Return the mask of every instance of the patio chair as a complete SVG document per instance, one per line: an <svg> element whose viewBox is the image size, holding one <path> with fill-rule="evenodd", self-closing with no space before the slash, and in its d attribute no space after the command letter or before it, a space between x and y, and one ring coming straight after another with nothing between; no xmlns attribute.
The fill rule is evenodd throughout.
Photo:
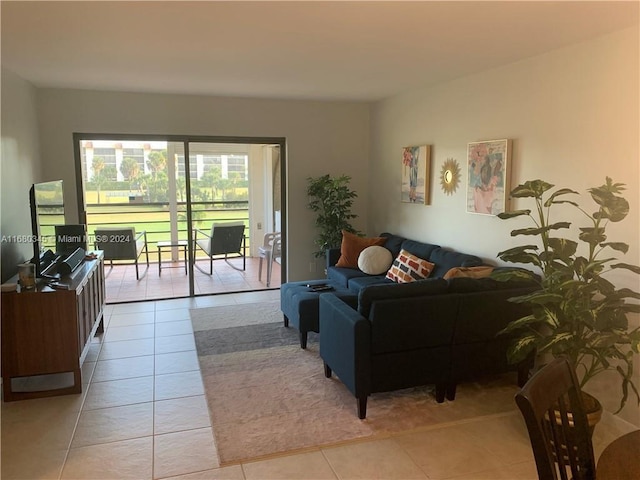
<svg viewBox="0 0 640 480"><path fill-rule="evenodd" d="M111 268L113 268L113 261L131 261L135 264L136 274L136 279L139 279L139 271L138 267L139 259L143 252L145 253L147 269L149 268L149 258L146 231L142 231L136 234L134 227L120 227L116 228L102 228L94 230L95 242L95 249L104 251L104 259L110 261Z"/></svg>
<svg viewBox="0 0 640 480"><path fill-rule="evenodd" d="M194 252L198 248L205 252L209 258L210 268L208 273L210 276L213 272L213 260L218 259L224 259L226 263L234 269L244 271L246 268L246 238L244 234L245 226L243 222L228 222L224 223L214 223L209 234L199 229L195 229L193 234L194 244ZM229 254L234 258L242 258L243 261L242 268L237 267L229 262ZM194 260L194 265L205 274L207 273L199 268Z"/></svg>
<svg viewBox="0 0 640 480"><path fill-rule="evenodd" d="M258 276L260 282L261 278L263 266L263 259L266 260L267 268L267 279L266 286L269 287L270 285L273 263L281 254L281 236L280 232L275 232L271 233L266 233L264 236L263 245L258 248L260 258Z"/></svg>

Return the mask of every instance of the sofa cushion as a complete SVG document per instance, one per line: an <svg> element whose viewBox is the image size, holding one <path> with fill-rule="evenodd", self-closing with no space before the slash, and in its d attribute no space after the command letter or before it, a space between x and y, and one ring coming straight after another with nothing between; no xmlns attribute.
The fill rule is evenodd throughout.
<svg viewBox="0 0 640 480"><path fill-rule="evenodd" d="M406 240L405 238L388 232L384 232L380 234L380 237L384 237L386 240L383 246L388 249L391 253L393 258L396 258L400 251L402 247L402 243Z"/></svg>
<svg viewBox="0 0 640 480"><path fill-rule="evenodd" d="M387 273L387 278L399 283L405 283L427 278L430 274L434 267L434 264L422 258L416 256L403 249L393 262L392 266Z"/></svg>
<svg viewBox="0 0 640 480"><path fill-rule="evenodd" d="M382 237L374 237L372 238L360 237L345 230L342 231L341 255L336 265L337 267L358 268L358 258L361 252L367 247L373 245L382 245L385 243L386 239Z"/></svg>
<svg viewBox="0 0 640 480"><path fill-rule="evenodd" d="M374 245L366 248L361 252L358 258L358 268L365 273L369 275L379 275L385 273L389 268L393 262L393 258L391 253L386 247Z"/></svg>
<svg viewBox="0 0 640 480"><path fill-rule="evenodd" d="M444 279L433 279L421 280L409 283L396 283L388 281L387 282L366 286L359 291L358 298L358 311L365 317L369 316L372 303L377 300L407 298L444 293L447 292L448 284Z"/></svg>
<svg viewBox="0 0 640 480"><path fill-rule="evenodd" d="M343 268L332 266L327 269L327 278L332 281L336 282L341 287L347 288L351 279L361 277L369 277L365 273L356 268Z"/></svg>
<svg viewBox="0 0 640 480"><path fill-rule="evenodd" d="M385 275L381 275L373 276L367 275L365 276L353 277L348 280L348 284L349 290L357 294L359 293L361 289L369 286L370 285L386 284L387 285L395 285L396 283L389 279L387 279Z"/></svg>
<svg viewBox="0 0 640 480"><path fill-rule="evenodd" d="M476 267L454 267L445 274L443 278L446 280L453 278L465 277L470 278L481 278L488 277L493 271L494 267L490 266L478 266Z"/></svg>
<svg viewBox="0 0 640 480"><path fill-rule="evenodd" d="M455 277L448 280L449 286L449 293L468 293L484 291L490 291L500 289L499 281L489 278L481 278L459 277ZM502 282L506 284L508 282Z"/></svg>
<svg viewBox="0 0 640 480"><path fill-rule="evenodd" d="M495 291L515 289L522 289L526 288L533 289L537 286L535 282L523 281L499 281L489 277L481 278L455 277L446 281L449 283L449 293L469 293L487 291Z"/></svg>
<svg viewBox="0 0 640 480"><path fill-rule="evenodd" d="M413 240L406 239L402 242L402 246L401 248L418 257L424 259L434 262L431 258L432 252L436 249L441 248L437 245L420 242Z"/></svg>
<svg viewBox="0 0 640 480"><path fill-rule="evenodd" d="M479 266L483 264L482 260L479 257L467 254L456 252L441 247L437 247L433 249L428 257L424 257L436 265L431 275L431 276L441 278L451 269L455 267L468 267Z"/></svg>

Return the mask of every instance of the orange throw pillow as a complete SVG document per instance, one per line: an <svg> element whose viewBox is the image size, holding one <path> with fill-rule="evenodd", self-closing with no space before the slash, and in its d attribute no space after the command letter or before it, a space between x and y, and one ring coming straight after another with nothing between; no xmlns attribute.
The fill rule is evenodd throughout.
<svg viewBox="0 0 640 480"><path fill-rule="evenodd" d="M360 237L344 230L342 232L341 255L335 267L358 268L358 258L361 252L366 248L373 245L382 246L386 241L386 237L376 237L370 238Z"/></svg>
<svg viewBox="0 0 640 480"><path fill-rule="evenodd" d="M446 280L452 278L466 277L469 278L482 278L487 277L491 274L493 270L493 266L478 266L476 267L455 267L446 272L443 278Z"/></svg>

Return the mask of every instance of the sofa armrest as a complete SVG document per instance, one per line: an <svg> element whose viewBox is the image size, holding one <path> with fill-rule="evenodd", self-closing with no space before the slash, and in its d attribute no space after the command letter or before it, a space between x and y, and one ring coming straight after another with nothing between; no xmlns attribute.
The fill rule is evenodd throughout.
<svg viewBox="0 0 640 480"><path fill-rule="evenodd" d="M328 293L320 295L319 304L319 319L321 336L320 349L320 355L323 360L357 398L365 397L371 393L371 326L369 321L346 303L332 294Z"/></svg>
<svg viewBox="0 0 640 480"><path fill-rule="evenodd" d="M327 270L330 267L335 265L338 261L340 257L340 248L331 248L326 250L326 266Z"/></svg>

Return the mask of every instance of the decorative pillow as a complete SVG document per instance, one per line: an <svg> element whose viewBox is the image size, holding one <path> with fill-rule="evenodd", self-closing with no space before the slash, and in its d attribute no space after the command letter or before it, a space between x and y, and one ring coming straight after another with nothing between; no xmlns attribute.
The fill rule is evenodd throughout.
<svg viewBox="0 0 640 480"><path fill-rule="evenodd" d="M360 237L344 230L342 232L341 255L335 266L337 267L358 268L358 259L361 252L367 247L374 245L382 246L386 240L384 237L376 237L370 238Z"/></svg>
<svg viewBox="0 0 640 480"><path fill-rule="evenodd" d="M446 280L452 278L458 278L462 277L473 278L482 278L487 277L493 272L493 267L489 266L478 266L474 267L455 267L450 269L443 277Z"/></svg>
<svg viewBox="0 0 640 480"><path fill-rule="evenodd" d="M369 275L379 275L386 272L394 261L390 251L384 247L380 246L370 246L361 251L358 260L358 268L363 272Z"/></svg>
<svg viewBox="0 0 640 480"><path fill-rule="evenodd" d="M427 278L436 265L418 257L402 249L399 254L393 262L391 267L388 271L386 277L398 283L406 283Z"/></svg>

